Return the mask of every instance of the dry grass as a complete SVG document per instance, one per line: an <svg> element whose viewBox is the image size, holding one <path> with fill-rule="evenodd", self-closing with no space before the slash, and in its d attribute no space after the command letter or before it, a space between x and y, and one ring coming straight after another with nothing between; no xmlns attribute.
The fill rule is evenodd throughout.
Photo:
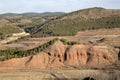
<svg viewBox="0 0 120 80"><path fill-rule="evenodd" d="M95 79L96 80L119 80L120 78L120 71L106 70L107 71L103 70L76 70L72 69L74 70L28 70L16 71L12 71L0 72L0 80L58 80L55 78L56 77L50 74L52 72L56 75L60 74L61 75L62 75L66 78L68 79L66 80L77 80L82 80L87 77L91 77ZM62 79L65 80L66 79Z"/></svg>
<svg viewBox="0 0 120 80"><path fill-rule="evenodd" d="M30 71L9 71L7 72L0 72L0 80L47 80L45 79L49 80L50 78L50 80L55 79L54 76L51 75L51 74L39 72L36 72L32 71L34 72Z"/></svg>
<svg viewBox="0 0 120 80"><path fill-rule="evenodd" d="M78 80L82 80L87 77L91 77L95 79L96 80L119 80L120 78L120 71L109 71L95 70L66 70L68 71L64 70L66 71L62 70L61 73L65 74L63 75L65 76L69 79L74 80L72 79Z"/></svg>

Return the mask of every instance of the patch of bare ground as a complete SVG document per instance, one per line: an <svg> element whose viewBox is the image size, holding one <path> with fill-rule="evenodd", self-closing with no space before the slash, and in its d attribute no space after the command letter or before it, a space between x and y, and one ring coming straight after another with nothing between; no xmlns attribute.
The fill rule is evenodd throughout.
<svg viewBox="0 0 120 80"><path fill-rule="evenodd" d="M76 36L79 36L82 35L80 36L85 35L89 35L87 36L92 35L119 35L120 33L120 28L113 28L111 29L105 29L91 30L79 31Z"/></svg>
<svg viewBox="0 0 120 80"><path fill-rule="evenodd" d="M0 48L1 49L14 48L18 48L24 50L26 50L31 49L43 44L44 43L48 42L50 40L54 39L56 37L47 37L45 38L29 38L28 40L20 42L8 44L4 44L0 44L1 45Z"/></svg>
<svg viewBox="0 0 120 80"><path fill-rule="evenodd" d="M30 35L28 34L30 33L22 32L20 33L16 33L12 34L12 36L0 41L0 44L4 44L8 42L16 40L21 37L24 36Z"/></svg>

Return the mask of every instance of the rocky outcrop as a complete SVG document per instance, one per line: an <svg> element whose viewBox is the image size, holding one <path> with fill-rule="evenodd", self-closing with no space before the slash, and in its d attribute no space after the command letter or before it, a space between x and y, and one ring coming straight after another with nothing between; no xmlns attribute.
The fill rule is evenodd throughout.
<svg viewBox="0 0 120 80"><path fill-rule="evenodd" d="M68 65L76 66L81 65L86 65L87 64L87 60L88 56L87 55L87 51L86 53L87 49L86 46L82 45L72 45L74 46L70 46L68 50L66 51L65 56L65 64Z"/></svg>
<svg viewBox="0 0 120 80"><path fill-rule="evenodd" d="M117 59L118 61L118 50L111 47L101 46L93 46L92 49L91 47L89 51L88 49L88 59L87 64L90 65L98 65L96 66L100 65L104 65L112 63L116 61Z"/></svg>
<svg viewBox="0 0 120 80"><path fill-rule="evenodd" d="M5 61L1 61L0 63L0 67L9 67L26 68L38 68L42 69L47 68L60 68L66 66L76 66L91 65L89 66L107 65L113 63L117 60L118 60L118 55L119 51L116 49L111 47L103 46L96 46L80 45L64 45L62 42L58 41L56 42L52 45L47 48L47 49L40 53L36 55L31 56L22 58L18 58L12 59Z"/></svg>

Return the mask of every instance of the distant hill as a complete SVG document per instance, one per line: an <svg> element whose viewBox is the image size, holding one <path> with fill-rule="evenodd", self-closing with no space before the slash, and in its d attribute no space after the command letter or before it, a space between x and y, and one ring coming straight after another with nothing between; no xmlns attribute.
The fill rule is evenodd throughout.
<svg viewBox="0 0 120 80"><path fill-rule="evenodd" d="M4 14L0 14L0 19L8 18L13 17L17 17L15 16L19 17L22 16L20 14L10 13L6 13Z"/></svg>
<svg viewBox="0 0 120 80"><path fill-rule="evenodd" d="M29 12L27 13L18 14L14 13L10 13L0 14L0 39L4 39L8 36L10 36L14 33L18 33L23 32L23 28L26 32L26 30L31 29L30 27L37 29L35 28L37 27L50 19L51 19L59 15L66 14L62 12L49 12L41 13ZM35 30L33 29L31 30L29 31L31 31ZM25 28L27 27L28 29Z"/></svg>
<svg viewBox="0 0 120 80"><path fill-rule="evenodd" d="M0 18L13 17L17 17L15 16L22 17L33 17L46 16L56 16L61 15L66 13L62 12L49 12L39 13L33 12L29 12L27 13L23 13L19 14L15 13L10 13L0 14Z"/></svg>
<svg viewBox="0 0 120 80"><path fill-rule="evenodd" d="M58 36L75 35L78 31L89 30L93 29L108 28L120 28L120 9L117 10L113 9L106 9L98 7L93 7L95 8L90 8L76 11L60 16L53 20L49 21L50 22L43 24L45 25L40 25L39 28L38 28L33 32L33 36Z"/></svg>
<svg viewBox="0 0 120 80"><path fill-rule="evenodd" d="M28 12L30 13L26 13L20 14L24 17L31 17L44 16L56 16L61 15L66 13L62 12L48 12L40 13Z"/></svg>
<svg viewBox="0 0 120 80"><path fill-rule="evenodd" d="M40 14L43 16L57 16L62 15L67 13L64 12L45 12Z"/></svg>

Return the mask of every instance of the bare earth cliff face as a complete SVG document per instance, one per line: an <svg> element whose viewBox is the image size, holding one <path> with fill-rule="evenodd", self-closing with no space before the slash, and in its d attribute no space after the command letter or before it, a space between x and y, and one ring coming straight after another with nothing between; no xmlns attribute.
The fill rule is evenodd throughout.
<svg viewBox="0 0 120 80"><path fill-rule="evenodd" d="M58 41L56 42L52 45L42 52L36 55L31 56L22 58L16 58L0 62L0 69L5 68L23 69L24 68L38 68L42 69L49 68L61 68L65 66L83 66L87 65L92 66L104 65L108 65L116 61L117 59L118 61L118 50L114 48L110 47L102 46L96 46L80 45L71 45L73 46L68 45L64 45L62 42Z"/></svg>

